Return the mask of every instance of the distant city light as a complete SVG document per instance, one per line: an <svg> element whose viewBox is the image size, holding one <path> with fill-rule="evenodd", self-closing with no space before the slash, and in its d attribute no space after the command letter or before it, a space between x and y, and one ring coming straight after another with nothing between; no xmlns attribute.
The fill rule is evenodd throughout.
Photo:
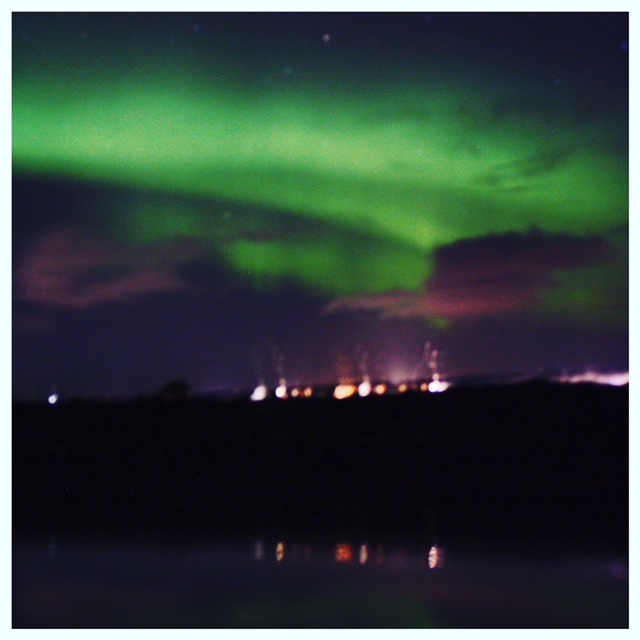
<svg viewBox="0 0 640 640"><path fill-rule="evenodd" d="M262 541L258 540L255 545L254 554L256 560L259 561L263 559L264 555L264 545Z"/></svg>
<svg viewBox="0 0 640 640"><path fill-rule="evenodd" d="M341 383L335 387L333 395L335 399L344 399L352 396L358 391L357 387L353 384L347 384Z"/></svg>
<svg viewBox="0 0 640 640"><path fill-rule="evenodd" d="M364 564L367 562L368 558L368 548L366 544L362 544L360 547L359 552L359 560L360 564Z"/></svg>
<svg viewBox="0 0 640 640"><path fill-rule="evenodd" d="M283 542L278 542L276 546L276 559L279 563L284 558L285 552L285 547Z"/></svg>
<svg viewBox="0 0 640 640"><path fill-rule="evenodd" d="M403 393L407 391L408 389L408 385L406 382L400 384L397 389L399 393Z"/></svg>
<svg viewBox="0 0 640 640"><path fill-rule="evenodd" d="M59 395L56 393L52 393L52 394L48 396L48 400L49 404L53 405L56 404L59 398Z"/></svg>
<svg viewBox="0 0 640 640"><path fill-rule="evenodd" d="M575 383L590 382L600 384L605 384L613 386L623 386L629 384L629 371L604 373L589 370L583 373L572 375L563 375L555 378L556 381L566 383Z"/></svg>
<svg viewBox="0 0 640 640"><path fill-rule="evenodd" d="M276 389L275 392L276 397L283 399L287 398L287 388L286 383L284 380L280 380L280 383Z"/></svg>
<svg viewBox="0 0 640 640"><path fill-rule="evenodd" d="M449 388L449 383L443 381L438 379L434 379L429 383L428 388L429 392L434 393L442 392Z"/></svg>
<svg viewBox="0 0 640 640"><path fill-rule="evenodd" d="M365 397L369 395L371 392L371 385L370 380L366 379L362 381L358 387L358 393L361 397Z"/></svg>
<svg viewBox="0 0 640 640"><path fill-rule="evenodd" d="M299 398L303 398L301 397L308 398L313 395L313 389L310 385L305 387L297 387L292 389L288 394L290 397Z"/></svg>
<svg viewBox="0 0 640 640"><path fill-rule="evenodd" d="M250 397L252 401L261 401L266 398L268 393L268 389L265 385L261 384L256 387Z"/></svg>
<svg viewBox="0 0 640 640"><path fill-rule="evenodd" d="M383 395L387 390L387 385L384 383L378 383L374 388L374 392L378 395Z"/></svg>

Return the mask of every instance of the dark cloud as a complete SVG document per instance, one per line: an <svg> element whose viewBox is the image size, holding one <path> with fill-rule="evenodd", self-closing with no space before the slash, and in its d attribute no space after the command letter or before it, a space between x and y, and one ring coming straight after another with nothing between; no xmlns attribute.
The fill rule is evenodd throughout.
<svg viewBox="0 0 640 640"><path fill-rule="evenodd" d="M391 292L379 295L343 298L335 301L327 307L327 311L357 310L380 311L384 317L414 317L454 319L467 319L485 316L494 316L511 311L535 307L544 291L555 286L554 270L574 269L603 264L609 260L611 248L607 240L598 236L573 236L566 234L548 234L534 229L525 234L517 233L497 234L455 242L438 248L433 253L435 268L423 291L417 293L402 291Z"/></svg>
<svg viewBox="0 0 640 640"><path fill-rule="evenodd" d="M432 280L436 281L440 277L475 277L477 273L486 274L495 272L504 275L515 271L546 270L565 268L578 268L602 263L610 257L610 246L607 240L599 236L577 236L566 234L553 234L533 229L526 233L514 232L488 235L479 238L465 239L437 248L434 253L436 272Z"/></svg>

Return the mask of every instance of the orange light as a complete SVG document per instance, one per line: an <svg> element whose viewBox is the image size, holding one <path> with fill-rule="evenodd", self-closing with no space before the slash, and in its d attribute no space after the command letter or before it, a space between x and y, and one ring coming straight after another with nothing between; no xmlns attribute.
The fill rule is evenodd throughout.
<svg viewBox="0 0 640 640"><path fill-rule="evenodd" d="M343 399L353 396L357 391L357 387L352 384L345 384L341 383L335 387L333 395L335 399Z"/></svg>
<svg viewBox="0 0 640 640"><path fill-rule="evenodd" d="M352 548L350 544L343 543L339 543L336 547L336 562L351 562L353 557Z"/></svg>

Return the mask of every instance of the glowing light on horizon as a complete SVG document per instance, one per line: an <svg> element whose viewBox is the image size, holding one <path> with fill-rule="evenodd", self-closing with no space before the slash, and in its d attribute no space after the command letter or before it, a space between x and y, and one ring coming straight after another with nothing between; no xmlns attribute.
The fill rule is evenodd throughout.
<svg viewBox="0 0 640 640"><path fill-rule="evenodd" d="M397 389L399 393L405 393L408 389L409 388L407 383L406 382L400 384Z"/></svg>
<svg viewBox="0 0 640 640"><path fill-rule="evenodd" d="M282 561L285 555L285 546L283 542L278 542L276 546L276 559L278 562Z"/></svg>
<svg viewBox="0 0 640 640"><path fill-rule="evenodd" d="M428 388L429 392L433 393L437 393L442 392L449 388L450 384L446 382L439 379L434 379L429 383Z"/></svg>
<svg viewBox="0 0 640 640"><path fill-rule="evenodd" d="M360 564L365 564L368 560L368 548L366 544L362 544L360 547L359 552L359 560Z"/></svg>
<svg viewBox="0 0 640 640"><path fill-rule="evenodd" d="M261 384L256 387L250 397L252 401L261 401L266 398L268 393L268 389L265 385Z"/></svg>
<svg viewBox="0 0 640 640"><path fill-rule="evenodd" d="M56 404L59 398L59 397L57 393L52 393L52 394L48 396L48 403L52 405Z"/></svg>
<svg viewBox="0 0 640 640"><path fill-rule="evenodd" d="M374 392L378 395L382 395L386 393L387 389L387 385L384 383L378 383L374 388Z"/></svg>
<svg viewBox="0 0 640 640"><path fill-rule="evenodd" d="M287 392L287 388L285 379L281 379L278 387L276 388L275 393L276 397L280 399L284 399L288 397Z"/></svg>
<svg viewBox="0 0 640 640"><path fill-rule="evenodd" d="M576 383L589 382L614 386L623 386L629 384L629 371L603 373L589 370L583 373L572 375L565 375L555 378L556 381L564 383Z"/></svg>
<svg viewBox="0 0 640 640"><path fill-rule="evenodd" d="M365 397L369 395L371 392L371 384L368 378L364 378L366 379L362 381L358 387L358 393L361 397Z"/></svg>
<svg viewBox="0 0 640 640"><path fill-rule="evenodd" d="M353 396L357 392L358 388L354 384L346 383L341 383L335 387L333 395L334 399L344 399Z"/></svg>
<svg viewBox="0 0 640 640"><path fill-rule="evenodd" d="M254 556L257 561L259 561L263 559L264 555L264 545L262 541L258 540L255 545L254 552Z"/></svg>

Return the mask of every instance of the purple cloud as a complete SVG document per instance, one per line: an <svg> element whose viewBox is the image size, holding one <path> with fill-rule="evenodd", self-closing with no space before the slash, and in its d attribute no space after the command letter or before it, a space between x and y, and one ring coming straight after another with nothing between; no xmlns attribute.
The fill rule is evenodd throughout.
<svg viewBox="0 0 640 640"><path fill-rule="evenodd" d="M28 254L16 272L15 281L17 295L22 299L36 304L54 307L81 309L116 302L128 302L149 293L184 291L191 289L190 285L173 272L178 264L196 255L200 251L193 243L148 245L142 248L99 242L82 230L74 227L50 232Z"/></svg>

